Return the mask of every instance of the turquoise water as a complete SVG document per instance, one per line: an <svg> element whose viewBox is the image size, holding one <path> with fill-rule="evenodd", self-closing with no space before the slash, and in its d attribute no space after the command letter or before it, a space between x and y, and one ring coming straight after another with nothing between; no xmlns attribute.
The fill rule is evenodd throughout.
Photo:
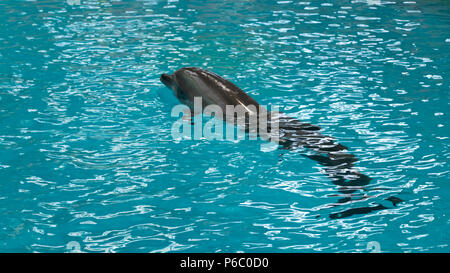
<svg viewBox="0 0 450 273"><path fill-rule="evenodd" d="M0 1L0 252L11 252L244 252L450 252L449 118L450 52L450 3L446 1L222 1L109 1L105 0ZM160 73L172 72L182 66L197 66L214 71L235 83L264 105L278 105L291 116L321 126L324 134L333 136L359 158L358 168L373 179L367 189L356 191L351 198L361 200L332 207L343 196L317 163L294 152L259 150L263 141L243 140L239 142L202 140L173 141L170 131L174 121L169 112L178 102L159 80ZM383 204L390 195L404 200L393 208L332 220L328 215L353 208Z"/></svg>

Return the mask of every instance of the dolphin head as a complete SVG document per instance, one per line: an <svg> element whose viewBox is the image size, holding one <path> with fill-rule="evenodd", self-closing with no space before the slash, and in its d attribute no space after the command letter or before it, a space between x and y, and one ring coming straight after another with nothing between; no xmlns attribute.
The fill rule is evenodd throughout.
<svg viewBox="0 0 450 273"><path fill-rule="evenodd" d="M174 76L175 75L165 74L165 73L160 76L160 81L170 89L174 89L172 88L174 87L176 82Z"/></svg>
<svg viewBox="0 0 450 273"><path fill-rule="evenodd" d="M199 72L194 68L182 68L176 71L172 74L165 74L165 73L160 76L160 81L167 87L173 91L175 96L183 103L189 105L192 103L195 96L201 96L198 91L202 91L205 87L203 81L199 76Z"/></svg>
<svg viewBox="0 0 450 273"><path fill-rule="evenodd" d="M179 77L177 77L176 72L175 73L171 75L169 74L165 74L165 73L160 76L160 81L167 87L172 90L174 94L180 101L181 102L187 105L191 104L190 103L190 100L188 98L188 93L186 93L190 91L185 89L187 88L182 88L178 80Z"/></svg>
<svg viewBox="0 0 450 273"><path fill-rule="evenodd" d="M193 68L187 67L189 68L182 68L176 71L172 75L163 73L160 77L160 81L164 84L171 90L178 91L174 89L183 89L183 91L189 93L196 89L202 80L199 75L199 69Z"/></svg>

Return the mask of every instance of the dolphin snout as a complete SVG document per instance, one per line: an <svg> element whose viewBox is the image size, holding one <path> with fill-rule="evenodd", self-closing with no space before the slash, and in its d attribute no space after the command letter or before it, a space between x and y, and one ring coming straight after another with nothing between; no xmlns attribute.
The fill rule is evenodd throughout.
<svg viewBox="0 0 450 273"><path fill-rule="evenodd" d="M172 82L172 77L174 76L167 74L165 74L165 73L161 75L160 80L163 83L167 86L170 86Z"/></svg>

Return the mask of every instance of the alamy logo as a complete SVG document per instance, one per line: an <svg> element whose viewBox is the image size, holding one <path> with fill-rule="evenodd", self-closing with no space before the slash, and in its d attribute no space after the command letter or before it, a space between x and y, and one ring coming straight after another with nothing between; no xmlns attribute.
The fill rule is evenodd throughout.
<svg viewBox="0 0 450 273"><path fill-rule="evenodd" d="M66 244L66 251L70 253L79 253L83 252L81 250L81 246L78 242L74 241L71 241Z"/></svg>
<svg viewBox="0 0 450 273"><path fill-rule="evenodd" d="M381 247L379 242L375 241L371 241L367 243L367 250L372 253L381 253Z"/></svg>
<svg viewBox="0 0 450 273"><path fill-rule="evenodd" d="M272 106L269 113L266 107L251 105L230 105L222 106L211 104L204 107L202 97L195 97L192 108L182 104L172 107L171 116L180 118L173 123L171 133L174 140L191 139L226 140L231 141L242 140L246 138L253 140L260 138L269 141L261 145L261 150L266 151L271 151L277 149L279 141L279 114L277 106ZM237 126L237 132L229 127L224 126L224 122ZM214 117L204 123L203 118Z"/></svg>

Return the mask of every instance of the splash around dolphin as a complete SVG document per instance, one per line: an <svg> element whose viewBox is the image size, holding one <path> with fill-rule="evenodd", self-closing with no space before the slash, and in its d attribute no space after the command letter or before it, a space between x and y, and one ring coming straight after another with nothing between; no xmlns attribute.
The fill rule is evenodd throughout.
<svg viewBox="0 0 450 273"><path fill-rule="evenodd" d="M369 184L371 178L357 171L353 166L357 159L353 154L348 153L347 147L336 142L333 138L320 133L320 127L299 121L282 113L270 113L269 115L275 116L279 132L278 140L281 148L297 151L306 149L308 152L301 154L323 165L326 174L334 184L340 186L339 191L346 196ZM197 67L186 67L177 70L172 74L162 74L160 80L165 86L172 90L180 102L193 109L195 97L202 97L202 106L217 105L222 109L223 113L227 113L227 106L240 106L248 110L248 114L259 117L261 107L257 101L234 84L214 73ZM374 207L355 208L329 216L333 219L387 208L382 205L378 205ZM338 205L353 201L349 196L338 201ZM392 200L388 198L395 206L396 199ZM229 122L224 117L217 117Z"/></svg>

